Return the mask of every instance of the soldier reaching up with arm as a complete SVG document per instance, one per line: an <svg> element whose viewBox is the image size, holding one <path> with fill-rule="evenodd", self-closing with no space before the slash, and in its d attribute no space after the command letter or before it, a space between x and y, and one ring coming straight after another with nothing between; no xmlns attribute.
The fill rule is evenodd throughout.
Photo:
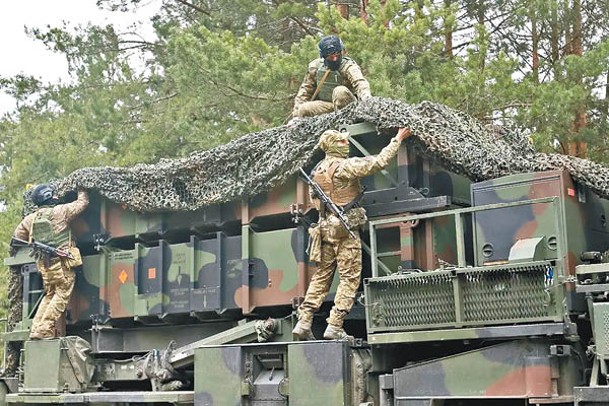
<svg viewBox="0 0 609 406"><path fill-rule="evenodd" d="M79 265L80 257L71 235L70 224L87 207L89 200L87 192L79 189L77 200L71 203L59 204L53 186L46 184L36 186L32 193L31 199L38 207L37 211L26 216L17 227L14 233L14 237L26 241L37 241L52 247L68 251L72 254L72 259L46 255L38 253L36 260L37 267L42 277L45 295L38 308L33 321L29 338L33 340L55 337L54 330L55 324L65 310L75 284L75 274L73 268Z"/></svg>
<svg viewBox="0 0 609 406"><path fill-rule="evenodd" d="M327 320L328 326L323 335L324 339L352 339L343 329L343 321L353 306L355 295L359 286L362 268L361 243L357 230L366 220L364 208L353 207L361 192L360 178L370 175L386 167L398 151L401 142L412 134L408 128L401 128L389 144L377 155L363 158L349 157L349 133L330 130L323 133L318 146L326 153L326 157L314 169L313 179L335 204L343 208L351 229L355 231L355 239L336 216L319 204L319 200L312 199L320 213L318 230L313 230L321 233L321 251L309 255L317 264L318 268L312 278L303 303L299 307L299 320L292 333L300 340L308 340L315 339L311 330L313 315L320 307L330 287L335 271L338 270L340 278L333 307Z"/></svg>

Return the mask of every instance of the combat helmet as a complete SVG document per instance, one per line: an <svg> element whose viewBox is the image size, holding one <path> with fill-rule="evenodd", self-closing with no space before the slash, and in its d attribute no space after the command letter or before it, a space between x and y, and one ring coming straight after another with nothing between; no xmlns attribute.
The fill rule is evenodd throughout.
<svg viewBox="0 0 609 406"><path fill-rule="evenodd" d="M38 206L48 205L54 203L54 194L55 190L53 186L49 184L41 184L36 186L32 192L31 196L32 202Z"/></svg>
<svg viewBox="0 0 609 406"><path fill-rule="evenodd" d="M319 53L321 58L324 58L331 54L340 53L345 49L344 45L342 41L338 36L334 35L330 35L322 38L321 39L318 44Z"/></svg>

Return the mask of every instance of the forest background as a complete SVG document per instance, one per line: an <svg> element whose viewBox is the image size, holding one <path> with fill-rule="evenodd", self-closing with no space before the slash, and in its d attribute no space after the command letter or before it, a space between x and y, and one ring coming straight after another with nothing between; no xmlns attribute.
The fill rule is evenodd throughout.
<svg viewBox="0 0 609 406"><path fill-rule="evenodd" d="M318 2L313 0L165 0L152 22L157 37L155 41L136 40L110 26L89 26L71 30L61 26L30 30L30 35L68 60L70 83L46 83L29 76L0 77L0 88L17 99L17 109L0 117L0 242L0 264L7 254L10 237L21 217L22 197L26 186L66 176L76 169L89 166L125 166L179 156L216 146L242 135L285 123L309 61L317 57L316 43L322 35L337 34L344 40L349 55L359 63L370 82L373 95L417 103L428 99L467 112L490 126L500 126L527 134L538 150L566 153L608 164L609 0L347 0ZM98 7L118 13L134 11L143 4L141 0L97 0ZM0 289L0 315L6 311L6 288ZM6 267L1 267L0 286L6 286Z"/></svg>

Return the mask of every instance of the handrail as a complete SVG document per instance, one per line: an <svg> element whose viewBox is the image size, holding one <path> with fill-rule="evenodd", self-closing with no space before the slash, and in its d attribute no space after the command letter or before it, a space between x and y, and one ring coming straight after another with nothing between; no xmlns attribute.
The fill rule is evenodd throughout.
<svg viewBox="0 0 609 406"><path fill-rule="evenodd" d="M455 220L458 267L466 267L465 256L464 231L462 215L466 214L513 207L546 203L551 203L554 208L555 219L557 223L557 229L564 229L561 224L562 218L558 212L558 206L559 198L555 196L553 197L548 197L503 203L496 203L487 205L470 207L430 213L402 215L388 218L381 218L369 221L370 247L372 277L378 277L378 255L376 233L376 227L380 225L421 220L447 216L454 216ZM559 238L557 249L558 258L562 258L564 252L562 248L563 238Z"/></svg>

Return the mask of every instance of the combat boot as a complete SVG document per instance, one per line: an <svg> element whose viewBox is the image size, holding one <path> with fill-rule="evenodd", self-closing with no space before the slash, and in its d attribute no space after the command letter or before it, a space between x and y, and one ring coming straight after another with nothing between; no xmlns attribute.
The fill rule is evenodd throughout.
<svg viewBox="0 0 609 406"><path fill-rule="evenodd" d="M29 340L41 340L45 338L41 333L34 332L29 334Z"/></svg>
<svg viewBox="0 0 609 406"><path fill-rule="evenodd" d="M50 339L54 338L54 335L45 334L38 332L34 332L29 334L29 340L41 340Z"/></svg>
<svg viewBox="0 0 609 406"><path fill-rule="evenodd" d="M343 328L328 324L328 325L322 337L327 340L339 340L350 341L355 340L353 336L347 334Z"/></svg>
<svg viewBox="0 0 609 406"><path fill-rule="evenodd" d="M298 340L303 341L311 341L316 339L311 330L312 322L304 321L300 319L292 331L292 333Z"/></svg>

